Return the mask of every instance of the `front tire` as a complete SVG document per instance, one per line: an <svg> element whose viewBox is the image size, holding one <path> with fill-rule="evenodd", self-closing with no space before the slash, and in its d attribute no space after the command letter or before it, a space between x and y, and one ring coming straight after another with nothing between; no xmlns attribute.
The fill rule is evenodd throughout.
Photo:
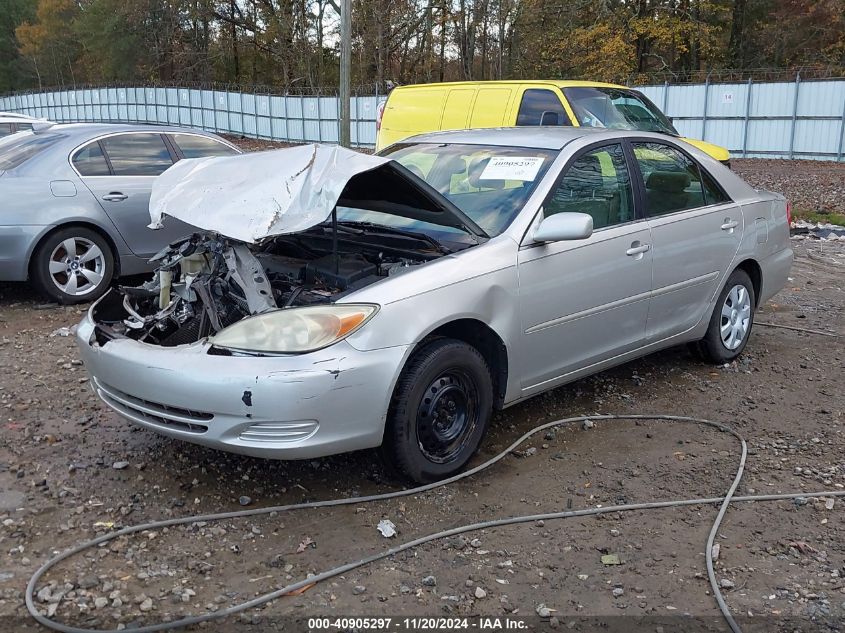
<svg viewBox="0 0 845 633"><path fill-rule="evenodd" d="M35 250L31 266L33 282L41 292L58 303L67 305L93 300L99 297L108 289L114 275L114 261L111 249L106 241L99 233L84 227L72 226L57 231L47 237Z"/></svg>
<svg viewBox="0 0 845 633"><path fill-rule="evenodd" d="M717 364L724 364L732 361L742 353L750 336L753 324L756 301L754 287L748 274L740 269L736 269L729 277L717 301L705 336L697 345L700 354L704 360Z"/></svg>
<svg viewBox="0 0 845 633"><path fill-rule="evenodd" d="M395 388L388 416L383 446L383 452L392 466L415 482L425 483L449 477L462 469L476 452L488 426L492 411L493 391L490 371L482 355L472 346L454 339L438 339L424 346L410 358Z"/></svg>

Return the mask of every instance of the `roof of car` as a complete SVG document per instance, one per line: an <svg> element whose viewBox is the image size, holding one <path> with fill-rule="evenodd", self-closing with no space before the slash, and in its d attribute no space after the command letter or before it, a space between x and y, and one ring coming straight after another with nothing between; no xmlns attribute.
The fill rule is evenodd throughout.
<svg viewBox="0 0 845 633"><path fill-rule="evenodd" d="M592 81L574 80L548 79L541 80L508 80L486 81L444 82L440 83L420 84L415 84L404 86L397 86L394 90L398 89L417 88L425 88L430 89L442 86L446 87L504 85L554 85L561 88L576 87L617 88L625 89L627 86L609 83Z"/></svg>
<svg viewBox="0 0 845 633"><path fill-rule="evenodd" d="M18 113L10 112L0 112L0 120L5 121L17 121L34 122L40 120L36 118L28 115Z"/></svg>
<svg viewBox="0 0 845 633"><path fill-rule="evenodd" d="M87 138L91 138L105 134L128 132L189 132L204 135L212 135L212 133L197 129L175 126L136 124L110 123L69 123L65 124L55 124L38 133L43 134L61 134L70 139L74 139L82 142Z"/></svg>
<svg viewBox="0 0 845 633"><path fill-rule="evenodd" d="M587 135L607 133L607 129L584 127L557 126L551 127L526 126L522 127L487 128L479 129L444 131L421 134L404 140L400 143L446 143L480 145L492 145L559 150L572 141ZM622 132L617 129L613 132Z"/></svg>

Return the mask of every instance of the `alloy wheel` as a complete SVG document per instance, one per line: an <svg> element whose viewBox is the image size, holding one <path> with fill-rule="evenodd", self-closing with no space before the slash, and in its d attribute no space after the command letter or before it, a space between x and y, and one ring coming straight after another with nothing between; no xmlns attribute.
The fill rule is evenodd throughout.
<svg viewBox="0 0 845 633"><path fill-rule="evenodd" d="M49 271L50 277L57 288L62 292L71 296L81 296L91 293L99 287L103 280L105 269L105 257L100 247L90 240L83 237L71 237L59 243L52 251L49 262Z"/></svg>

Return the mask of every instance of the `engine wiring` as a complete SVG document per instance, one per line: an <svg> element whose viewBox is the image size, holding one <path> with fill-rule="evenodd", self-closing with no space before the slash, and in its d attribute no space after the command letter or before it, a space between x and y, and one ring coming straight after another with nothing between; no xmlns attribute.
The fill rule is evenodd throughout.
<svg viewBox="0 0 845 633"><path fill-rule="evenodd" d="M746 441L739 432L722 423L695 417L660 414L605 414L570 417L538 425L521 436L505 449L490 459L468 470L443 480L411 488L379 494L184 517L150 522L127 527L80 543L46 561L32 575L26 587L25 598L27 610L34 619L48 628L65 633L116 633L117 629L88 629L63 624L43 615L36 606L34 596L40 579L60 562L89 549L120 537L140 532L202 521L209 522L300 510L358 504L410 496L452 484L480 473L505 458L531 437L547 429L586 422L598 422L643 420L704 425L732 435L740 442L741 450L735 475L725 494L717 497L667 500L507 517L469 524L429 534L360 559L350 561L236 605L210 613L149 625L119 629L125 633L150 633L178 628L227 617L265 604L308 586L340 575L374 562L433 541L474 531L538 521L545 521L631 511L700 505L721 504L708 535L705 552L707 575L718 607L733 633L741 633L741 629L731 613L716 578L713 561L713 544L730 502L759 502L821 497L845 497L844 490L743 496L734 496L744 472L748 452Z"/></svg>

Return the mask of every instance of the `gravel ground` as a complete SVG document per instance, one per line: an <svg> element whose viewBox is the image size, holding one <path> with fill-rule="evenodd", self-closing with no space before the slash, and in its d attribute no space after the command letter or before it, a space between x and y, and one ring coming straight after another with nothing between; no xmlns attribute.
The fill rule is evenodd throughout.
<svg viewBox="0 0 845 633"><path fill-rule="evenodd" d="M845 162L817 161L800 160L796 161L769 159L736 159L731 162L735 171L754 187L779 192L792 202L795 213L845 214Z"/></svg>
<svg viewBox="0 0 845 633"><path fill-rule="evenodd" d="M222 609L343 562L437 530L490 518L645 501L721 495L728 486L737 466L739 446L730 435L694 426L644 421L599 423L589 430L575 425L537 436L489 471L453 485L403 499L344 507L188 525L122 538L64 562L39 584L38 607L63 622L96 629L146 624ZM128 425L97 403L72 339L61 329L76 324L85 308L48 305L23 284L0 284L0 631L41 630L26 617L22 594L30 574L51 554L118 527L159 519L381 492L398 488L371 451L304 462L273 462L222 453L168 439ZM717 508L696 506L499 528L433 543L370 565L204 629L266 631L275 623L300 631L312 616L525 616L533 629L561 626L564 630L725 630L706 580L703 545ZM718 368L694 360L683 348L668 350L558 389L497 414L478 460L489 458L538 423L589 413L662 413L703 417L728 423L749 439L749 457L741 494L845 489L844 339L757 326L741 360ZM741 617L746 631L841 630L845 622L845 499L736 504L731 508L719 534L717 572L732 611ZM794 239L797 258L790 284L761 310L759 321L845 334L845 243ZM375 528L382 518L393 520L399 534L388 542ZM616 554L619 564L603 564L602 555Z"/></svg>

